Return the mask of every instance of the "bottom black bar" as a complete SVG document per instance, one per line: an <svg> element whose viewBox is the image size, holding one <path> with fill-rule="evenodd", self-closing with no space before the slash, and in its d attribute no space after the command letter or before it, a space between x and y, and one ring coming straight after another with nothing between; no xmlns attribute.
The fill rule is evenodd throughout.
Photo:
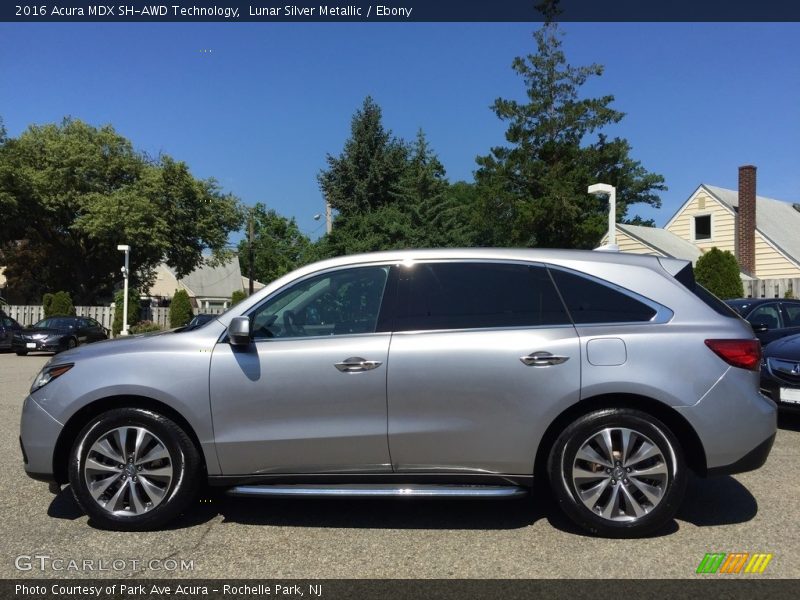
<svg viewBox="0 0 800 600"><path fill-rule="evenodd" d="M335 600L356 598L360 600L425 599L474 599L530 600L535 598L581 600L596 600L602 598L653 600L688 597L700 597L704 599L749 600L761 598L797 598L798 580L762 579L752 576L699 575L695 580L637 580L633 579L619 580L443 580L439 579L375 580L300 580L244 579L240 580L112 579L0 580L0 598L25 600L44 599L74 600L101 599L137 600L183 598L202 600L235 599Z"/></svg>

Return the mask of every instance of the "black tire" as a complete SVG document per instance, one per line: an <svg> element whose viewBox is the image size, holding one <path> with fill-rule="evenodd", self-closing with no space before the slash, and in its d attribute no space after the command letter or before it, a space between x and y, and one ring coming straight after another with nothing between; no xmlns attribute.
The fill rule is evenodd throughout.
<svg viewBox="0 0 800 600"><path fill-rule="evenodd" d="M612 538L634 538L654 534L671 522L683 498L688 475L682 449L674 434L663 423L646 413L631 409L611 408L591 412L579 418L567 427L552 446L548 461L548 475L555 500L566 515L575 523L592 534ZM610 504L615 485L622 500L613 505L624 509L617 511L616 520L600 515L604 495L599 496L595 510L590 509L579 497L579 484L587 497L589 488L597 483L592 478L582 479L585 483L578 484L573 478L573 467L582 466L585 474L588 463L576 459L579 450L595 435L606 429L615 429L631 430L657 447L661 455L650 460L666 472L656 486L661 492L660 498L654 506L634 482L633 477L624 475L624 491L622 481L611 479L617 471L601 468L610 475L600 474L607 479L605 495L607 508ZM634 495L641 499L641 503L634 501L638 508L647 511L641 516L634 516L634 506L627 499ZM611 433L615 440L621 440L621 433Z"/></svg>
<svg viewBox="0 0 800 600"><path fill-rule="evenodd" d="M106 412L96 417L87 424L77 437L72 447L69 462L69 479L74 497L93 523L102 528L123 531L140 531L157 529L177 517L196 497L202 482L202 461L198 450L185 431L169 419L153 411L135 408L122 408ZM125 426L143 428L159 439L169 453L169 463L172 468L172 475L163 497L157 505L140 514L115 514L103 507L91 494L84 473L84 466L92 445L114 429Z"/></svg>
<svg viewBox="0 0 800 600"><path fill-rule="evenodd" d="M19 356L25 356L29 353L26 351L16 351L16 355Z"/></svg>

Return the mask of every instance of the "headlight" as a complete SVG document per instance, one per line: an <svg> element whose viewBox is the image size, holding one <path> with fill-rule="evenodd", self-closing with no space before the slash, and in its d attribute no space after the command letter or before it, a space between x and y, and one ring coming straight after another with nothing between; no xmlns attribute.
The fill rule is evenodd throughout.
<svg viewBox="0 0 800 600"><path fill-rule="evenodd" d="M34 380L30 390L31 394L32 393L46 385L53 380L62 375L72 368L74 364L58 364L60 365L45 366L39 373Z"/></svg>

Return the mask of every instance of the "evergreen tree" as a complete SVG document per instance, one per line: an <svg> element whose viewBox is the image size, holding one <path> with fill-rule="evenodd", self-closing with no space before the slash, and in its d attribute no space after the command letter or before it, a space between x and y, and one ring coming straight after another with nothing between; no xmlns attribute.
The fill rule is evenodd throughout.
<svg viewBox="0 0 800 600"><path fill-rule="evenodd" d="M171 328L183 327L194 317L190 299L186 290L176 290L171 301L169 314L170 324Z"/></svg>
<svg viewBox="0 0 800 600"><path fill-rule="evenodd" d="M607 201L587 195L588 184L601 182L617 186L617 216L624 222L631 204L644 203L656 207L661 206L656 190L664 190L663 177L647 172L641 164L629 157L631 148L626 140L618 138L609 139L603 129L620 121L624 114L611 107L613 96L582 98L579 90L590 78L602 75L603 67L596 64L580 67L568 65L562 48L561 33L556 22L547 22L534 35L538 52L513 60L512 68L525 82L527 98L525 102L499 98L493 104L494 113L508 125L505 138L510 145L492 148L491 154L477 158L476 178L481 197L479 222L483 224L478 236L478 243L489 245L592 248L597 245L607 226Z"/></svg>

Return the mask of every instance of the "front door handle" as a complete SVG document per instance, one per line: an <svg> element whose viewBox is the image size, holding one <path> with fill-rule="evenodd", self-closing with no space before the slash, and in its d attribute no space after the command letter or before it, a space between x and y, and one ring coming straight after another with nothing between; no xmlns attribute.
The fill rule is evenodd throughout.
<svg viewBox="0 0 800 600"><path fill-rule="evenodd" d="M350 357L341 362L335 363L334 366L341 372L349 373L352 372L361 372L371 370L379 367L382 363L381 361L367 360L360 357Z"/></svg>
<svg viewBox="0 0 800 600"><path fill-rule="evenodd" d="M520 357L520 361L527 366L549 366L561 364L567 361L570 357L555 355L549 352L543 351L532 352L530 355Z"/></svg>

